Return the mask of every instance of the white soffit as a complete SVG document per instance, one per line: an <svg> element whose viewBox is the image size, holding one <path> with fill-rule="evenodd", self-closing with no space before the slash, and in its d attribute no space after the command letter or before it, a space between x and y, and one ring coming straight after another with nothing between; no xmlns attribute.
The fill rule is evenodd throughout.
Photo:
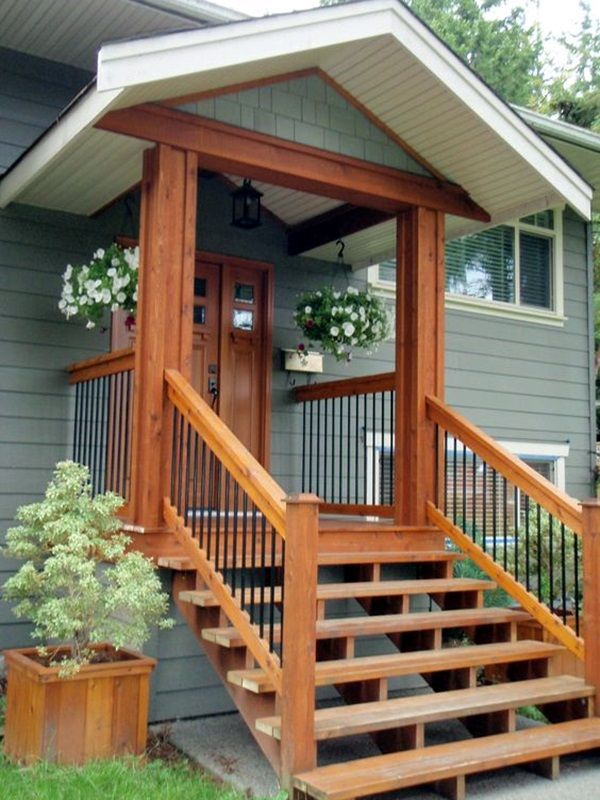
<svg viewBox="0 0 600 800"><path fill-rule="evenodd" d="M0 207L12 200L88 214L110 202L109 187L99 179L96 189L79 182L87 202L80 202L76 192L65 196L59 181L84 169L86 181L95 181L84 161L84 153L100 152L98 179L109 171L121 177L121 192L130 187L132 170L128 155L116 145L125 138L92 130L93 121L109 110L232 85L319 66L449 179L461 185L499 223L515 216L566 202L586 218L590 212L591 188L407 9L395 0L364 0L360 2L105 45L99 56L98 88L80 100L48 134L0 181ZM463 219L453 235L480 227ZM149 145L139 142L131 147L141 149Z"/></svg>
<svg viewBox="0 0 600 800"><path fill-rule="evenodd" d="M0 0L0 46L96 72L97 52L104 42L127 36L139 36L174 30L198 28L204 25L243 19L246 15L200 0Z"/></svg>

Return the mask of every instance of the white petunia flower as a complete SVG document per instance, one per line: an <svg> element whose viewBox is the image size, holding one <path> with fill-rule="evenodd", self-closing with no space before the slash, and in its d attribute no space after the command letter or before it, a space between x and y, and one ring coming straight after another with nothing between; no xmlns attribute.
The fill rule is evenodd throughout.
<svg viewBox="0 0 600 800"><path fill-rule="evenodd" d="M343 325L343 330L346 337L351 337L352 335L355 331L355 326L350 322L345 322Z"/></svg>
<svg viewBox="0 0 600 800"><path fill-rule="evenodd" d="M86 328L88 329L92 329L95 328L95 324L93 321L89 320L86 324Z"/></svg>
<svg viewBox="0 0 600 800"><path fill-rule="evenodd" d="M350 316L350 318L352 321L356 321L358 319L358 315L356 312L352 312Z"/></svg>
<svg viewBox="0 0 600 800"><path fill-rule="evenodd" d="M330 335L333 337L337 337L339 334L339 328L336 326L332 326L330 329Z"/></svg>
<svg viewBox="0 0 600 800"><path fill-rule="evenodd" d="M113 266L107 270L107 276L112 278L112 277L116 276L117 272L117 271Z"/></svg>
<svg viewBox="0 0 600 800"><path fill-rule="evenodd" d="M304 310L306 314L311 314L312 312L312 308L310 305L306 305Z"/></svg>
<svg viewBox="0 0 600 800"><path fill-rule="evenodd" d="M357 295L360 293L359 292L355 287L351 286L349 286L347 290L347 293L351 295Z"/></svg>
<svg viewBox="0 0 600 800"><path fill-rule="evenodd" d="M334 291L332 297L337 300L338 299L341 297L341 293L338 291Z"/></svg>
<svg viewBox="0 0 600 800"><path fill-rule="evenodd" d="M119 292L116 297L117 302L121 304L125 302L126 298L126 294L123 292Z"/></svg>
<svg viewBox="0 0 600 800"><path fill-rule="evenodd" d="M102 300L105 304L109 304L111 301L112 297L111 293L109 289L104 289L102 292Z"/></svg>
<svg viewBox="0 0 600 800"><path fill-rule="evenodd" d="M64 280L67 281L71 278L73 270L72 264L68 264L66 268L65 272L63 276Z"/></svg>

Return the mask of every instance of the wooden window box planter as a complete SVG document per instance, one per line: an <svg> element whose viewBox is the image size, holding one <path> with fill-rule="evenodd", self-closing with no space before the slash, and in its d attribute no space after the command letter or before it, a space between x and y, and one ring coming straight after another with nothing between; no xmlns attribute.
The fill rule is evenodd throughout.
<svg viewBox="0 0 600 800"><path fill-rule="evenodd" d="M117 659L86 665L72 678L58 678L58 666L46 667L36 659L36 647L4 651L8 682L4 750L9 759L27 764L42 760L63 764L81 764L89 760L142 753L146 743L150 675L156 664L155 660L128 649L115 650L111 645L99 644L92 649Z"/></svg>

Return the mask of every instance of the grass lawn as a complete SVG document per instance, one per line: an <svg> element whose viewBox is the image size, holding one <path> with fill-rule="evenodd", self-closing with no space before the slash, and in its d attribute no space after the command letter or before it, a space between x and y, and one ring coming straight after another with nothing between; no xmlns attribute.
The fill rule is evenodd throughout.
<svg viewBox="0 0 600 800"><path fill-rule="evenodd" d="M132 800L247 800L247 796L228 786L220 785L194 767L190 767L183 759L175 761L128 759L91 763L83 767L63 767L42 763L29 767L18 767L7 762L4 756L0 756L0 797L20 800Z"/></svg>

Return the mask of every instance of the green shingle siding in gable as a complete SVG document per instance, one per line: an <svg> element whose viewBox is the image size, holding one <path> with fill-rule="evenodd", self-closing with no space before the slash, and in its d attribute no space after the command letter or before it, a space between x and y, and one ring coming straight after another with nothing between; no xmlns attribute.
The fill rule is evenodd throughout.
<svg viewBox="0 0 600 800"><path fill-rule="evenodd" d="M178 108L183 111L322 149L422 175L429 175L428 171L387 136L363 114L317 75L309 75L263 87L230 93L213 98L185 104Z"/></svg>

